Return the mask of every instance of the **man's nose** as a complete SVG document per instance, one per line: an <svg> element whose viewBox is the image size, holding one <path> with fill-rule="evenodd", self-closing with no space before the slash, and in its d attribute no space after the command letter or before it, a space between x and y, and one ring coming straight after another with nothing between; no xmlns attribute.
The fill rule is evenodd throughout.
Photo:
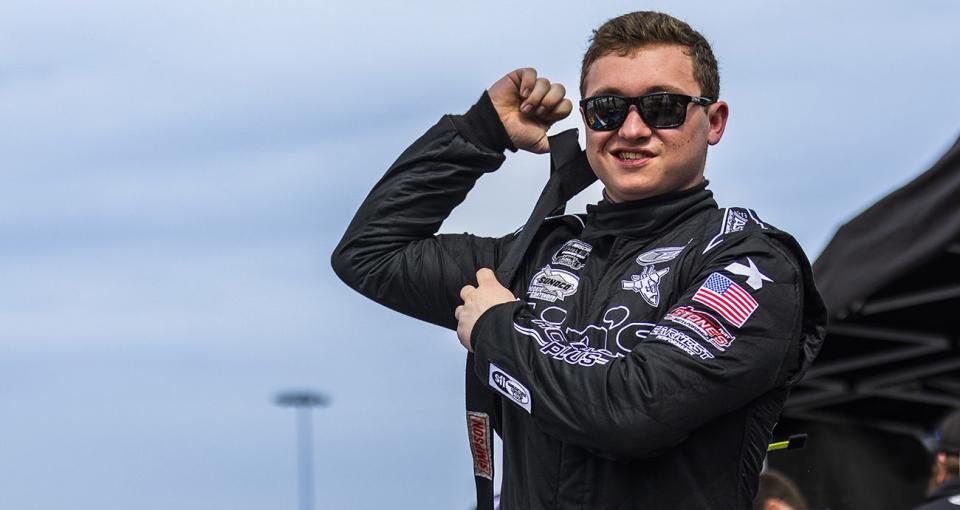
<svg viewBox="0 0 960 510"><path fill-rule="evenodd" d="M620 137L632 139L648 137L652 135L652 130L643 120L636 106L632 104L629 108L627 116L619 130Z"/></svg>

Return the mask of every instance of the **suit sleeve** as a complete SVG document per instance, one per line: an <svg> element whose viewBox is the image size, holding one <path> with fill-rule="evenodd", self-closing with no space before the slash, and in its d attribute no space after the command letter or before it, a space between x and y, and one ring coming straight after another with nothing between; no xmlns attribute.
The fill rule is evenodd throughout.
<svg viewBox="0 0 960 510"><path fill-rule="evenodd" d="M557 327L522 303L503 303L487 311L478 321L473 332L478 375L494 389L525 409L547 433L611 458L636 458L654 456L682 442L692 431L714 419L744 405L773 388L782 386L799 365L803 290L798 263L777 241L763 236L750 236L716 250L700 268L693 270L692 284L680 293L679 301L663 308L664 316L657 324L641 322L634 312L648 306L631 291L620 297L622 316L604 317L605 324ZM582 335L592 329L606 331L608 349L594 349ZM765 279L755 276L749 281L737 264L748 267L751 260ZM711 290L722 298L718 303L702 289ZM724 301L735 301L739 309L726 309ZM618 353L617 345L629 345L632 336L633 346ZM558 338L567 343L562 349L557 344Z"/></svg>
<svg viewBox="0 0 960 510"><path fill-rule="evenodd" d="M452 312L459 303L459 291L462 286L475 281L475 273L481 267L495 267L502 245L510 241L467 235L437 235L440 226L454 208L461 203L482 174L496 170L504 162L504 149L514 149L485 91L480 100L463 116L447 115L404 151L364 200L332 255L332 265L337 275L352 288L375 301L402 313L452 329L457 327Z"/></svg>

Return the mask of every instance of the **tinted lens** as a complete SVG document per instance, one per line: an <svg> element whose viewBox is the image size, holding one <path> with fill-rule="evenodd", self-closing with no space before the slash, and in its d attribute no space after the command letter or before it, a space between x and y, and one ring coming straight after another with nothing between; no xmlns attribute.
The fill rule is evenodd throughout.
<svg viewBox="0 0 960 510"><path fill-rule="evenodd" d="M589 99L586 103L584 109L587 123L591 129L602 131L612 130L618 128L623 122L628 111L629 103L622 98L614 96L600 96Z"/></svg>
<svg viewBox="0 0 960 510"><path fill-rule="evenodd" d="M640 107L644 121L651 127L656 128L665 128L676 127L684 123L689 97L676 94L654 94L641 97L640 100L641 104Z"/></svg>

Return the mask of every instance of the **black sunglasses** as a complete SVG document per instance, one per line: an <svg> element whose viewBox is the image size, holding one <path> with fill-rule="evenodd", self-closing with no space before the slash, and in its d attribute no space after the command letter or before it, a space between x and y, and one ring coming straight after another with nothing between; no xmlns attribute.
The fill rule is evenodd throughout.
<svg viewBox="0 0 960 510"><path fill-rule="evenodd" d="M620 128L627 117L630 105L636 105L641 118L649 127L657 129L676 128L684 123L688 104L693 103L704 107L717 102L709 98L672 93L660 92L637 97L627 97L612 95L603 95L595 96L584 99L580 102L587 125L590 129L597 131L610 131Z"/></svg>

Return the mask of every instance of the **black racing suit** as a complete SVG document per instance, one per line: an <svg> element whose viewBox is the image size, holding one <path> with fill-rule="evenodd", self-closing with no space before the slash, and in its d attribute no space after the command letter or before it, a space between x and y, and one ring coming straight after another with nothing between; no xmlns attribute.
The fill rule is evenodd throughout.
<svg viewBox="0 0 960 510"><path fill-rule="evenodd" d="M761 221L751 209L719 209L705 183L695 188L630 203L602 203L588 207L586 215L567 215L547 220L539 229L510 288L520 300L492 307L479 318L472 332L477 376L504 397L500 431L505 446L501 509L750 509L768 442L791 385L799 380L818 350L824 334L825 314L807 259L792 237ZM465 116L446 116L401 155L364 201L332 257L335 271L347 284L372 299L402 313L454 330L460 288L475 281L479 267L495 268L518 234L497 238L435 233L483 173L496 170L504 160L504 149L513 147L486 94Z"/></svg>

